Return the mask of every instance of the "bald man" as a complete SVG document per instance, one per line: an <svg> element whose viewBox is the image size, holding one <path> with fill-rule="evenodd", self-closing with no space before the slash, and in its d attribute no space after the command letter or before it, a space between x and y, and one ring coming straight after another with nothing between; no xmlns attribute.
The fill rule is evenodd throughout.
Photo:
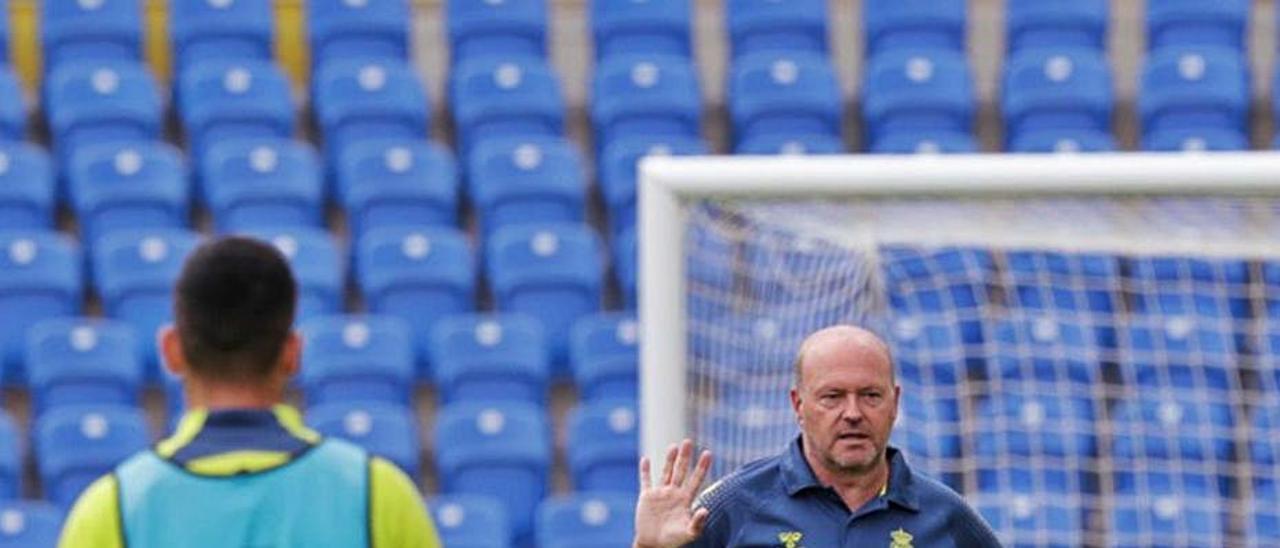
<svg viewBox="0 0 1280 548"><path fill-rule="evenodd" d="M658 485L652 485L648 459L640 462L641 490L636 513L635 548L780 546L785 548L883 546L892 548L935 547L983 548L1001 546L989 527L956 493L940 483L911 470L900 450L887 444L897 415L900 393L889 348L883 340L867 330L852 326L833 326L811 334L802 344L794 362L795 378L789 397L801 432L782 454L751 463L708 488L695 502L695 495L710 466L710 453L703 452L689 471L694 452L690 440L669 448Z"/></svg>

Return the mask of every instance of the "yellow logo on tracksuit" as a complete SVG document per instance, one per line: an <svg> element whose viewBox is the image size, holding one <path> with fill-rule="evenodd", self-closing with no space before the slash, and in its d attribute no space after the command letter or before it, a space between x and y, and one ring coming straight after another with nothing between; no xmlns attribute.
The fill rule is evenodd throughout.
<svg viewBox="0 0 1280 548"><path fill-rule="evenodd" d="M891 541L890 548L913 548L912 542L913 536L901 528L900 528L890 533Z"/></svg>
<svg viewBox="0 0 1280 548"><path fill-rule="evenodd" d="M791 531L778 534L778 539L782 544L784 548L799 548L799 543L802 538L802 534L800 532Z"/></svg>

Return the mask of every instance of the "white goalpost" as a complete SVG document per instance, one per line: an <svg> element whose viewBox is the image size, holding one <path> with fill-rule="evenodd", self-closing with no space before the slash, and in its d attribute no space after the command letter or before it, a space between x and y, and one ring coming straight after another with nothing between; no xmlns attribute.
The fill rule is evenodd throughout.
<svg viewBox="0 0 1280 548"><path fill-rule="evenodd" d="M797 432L784 400L797 343L810 329L837 322L866 323L890 339L906 397L894 440L919 467L951 484L982 510L1003 538L1039 544L1157 543L1169 540L1213 544L1265 537L1271 513L1280 516L1280 465L1261 456L1279 443L1257 432L1280 398L1270 334L1280 332L1280 296L1270 292L1280 286L1280 153L1150 154L1083 155L650 157L639 164L641 452L660 463L666 446L688 436L718 454L716 475L777 450Z"/></svg>

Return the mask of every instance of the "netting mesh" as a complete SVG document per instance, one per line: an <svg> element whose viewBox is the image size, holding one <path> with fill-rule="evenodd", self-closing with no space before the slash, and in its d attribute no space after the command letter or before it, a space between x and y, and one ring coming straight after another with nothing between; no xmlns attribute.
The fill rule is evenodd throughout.
<svg viewBox="0 0 1280 548"><path fill-rule="evenodd" d="M1009 544L1066 546L1089 545L1280 546L1280 276L1280 201L1259 199L1149 199L1148 198L769 203L703 202L687 210L686 263L691 432L717 454L717 476L755 459L776 454L798 431L786 396L795 352L806 333L834 323L857 323L882 333L894 349L903 396L893 440L913 465L965 494Z"/></svg>

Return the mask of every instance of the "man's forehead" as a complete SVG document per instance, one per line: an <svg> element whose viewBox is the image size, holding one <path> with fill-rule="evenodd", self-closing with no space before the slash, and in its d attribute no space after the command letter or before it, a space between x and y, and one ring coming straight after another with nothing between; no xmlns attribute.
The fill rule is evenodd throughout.
<svg viewBox="0 0 1280 548"><path fill-rule="evenodd" d="M802 367L806 369L821 368L821 369L834 368L856 370L864 370L868 373L878 371L891 372L891 360L887 346L878 336L864 329L851 326L838 326L824 329L813 334L802 344Z"/></svg>

